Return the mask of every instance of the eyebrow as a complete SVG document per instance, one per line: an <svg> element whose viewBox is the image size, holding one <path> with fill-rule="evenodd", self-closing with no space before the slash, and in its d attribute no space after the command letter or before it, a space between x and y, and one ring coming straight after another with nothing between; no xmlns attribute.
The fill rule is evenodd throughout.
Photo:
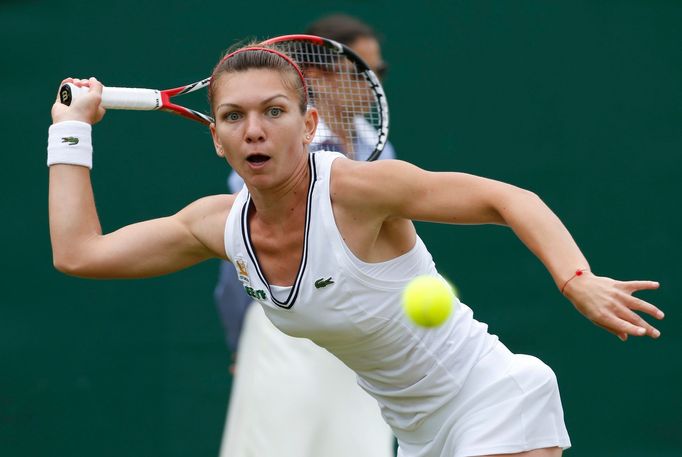
<svg viewBox="0 0 682 457"><path fill-rule="evenodd" d="M288 99L290 98L285 95L286 94L277 94L275 95L270 97L260 102L260 105L264 105L269 103L273 101L275 99L281 97ZM221 103L215 109L217 112L221 107L236 108L241 108L241 105L232 103Z"/></svg>

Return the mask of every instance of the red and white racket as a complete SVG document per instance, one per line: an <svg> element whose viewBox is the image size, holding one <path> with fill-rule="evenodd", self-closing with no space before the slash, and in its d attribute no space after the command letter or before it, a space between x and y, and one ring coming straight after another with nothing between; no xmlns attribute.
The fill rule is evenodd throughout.
<svg viewBox="0 0 682 457"><path fill-rule="evenodd" d="M196 121L209 125L213 120L210 116L200 112L171 102L171 97L196 91L205 87L210 83L210 77L197 82L176 88L163 90L138 88L108 87L103 88L101 105L106 109L137 110L159 110L171 112ZM60 89L60 99L63 104L70 105L72 101L88 91L88 87L79 87L71 83L64 83Z"/></svg>
<svg viewBox="0 0 682 457"><path fill-rule="evenodd" d="M352 158L363 160L374 160L380 155L387 141L389 122L387 100L379 79L363 60L348 47L329 39L307 35L287 35L266 40L261 44L274 46L289 55L301 68L309 91L309 105L316 107L320 113L321 122L310 150L324 149L340 151ZM167 90L115 87L104 87L102 95L102 106L106 109L139 110L158 110L170 112L207 125L213 122L213 118L208 114L173 103L172 98L206 88L210 82L210 77L193 83ZM88 89L78 87L71 83L65 83L60 89L60 101L67 105Z"/></svg>

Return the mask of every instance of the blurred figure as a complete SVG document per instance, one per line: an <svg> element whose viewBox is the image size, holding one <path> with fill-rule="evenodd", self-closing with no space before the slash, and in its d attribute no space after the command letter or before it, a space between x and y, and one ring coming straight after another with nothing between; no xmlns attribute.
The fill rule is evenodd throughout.
<svg viewBox="0 0 682 457"><path fill-rule="evenodd" d="M227 418L220 453L221 457L271 456L312 457L388 457L394 455L392 434L381 417L377 403L357 385L355 374L328 352L306 339L293 338L281 332L267 319L261 306L254 306L238 280L231 263L221 262L220 279L215 291L215 299L226 331L227 341L237 364L232 367L234 377ZM372 28L355 18L342 14L334 14L323 18L310 25L304 33L329 38L349 46L381 77L385 76L386 66L382 58L378 39ZM316 103L321 119L318 129L330 129L339 137L339 141L311 144L310 152L322 149L339 151L357 160L365 160L371 152L363 138L337 129L335 120L344 115L343 102L337 99L322 98L323 90L318 86ZM228 180L229 191L237 193L244 182L233 171ZM388 143L381 155L382 159L395 158L393 147ZM359 117L355 123L367 121ZM321 74L320 81L329 81Z"/></svg>

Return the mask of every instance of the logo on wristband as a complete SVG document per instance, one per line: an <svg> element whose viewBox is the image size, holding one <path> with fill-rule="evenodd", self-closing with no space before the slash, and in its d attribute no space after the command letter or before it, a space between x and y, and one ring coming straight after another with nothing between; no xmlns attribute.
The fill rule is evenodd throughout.
<svg viewBox="0 0 682 457"><path fill-rule="evenodd" d="M76 137L63 137L62 139L62 143L67 143L70 145L75 145L79 143L79 139Z"/></svg>

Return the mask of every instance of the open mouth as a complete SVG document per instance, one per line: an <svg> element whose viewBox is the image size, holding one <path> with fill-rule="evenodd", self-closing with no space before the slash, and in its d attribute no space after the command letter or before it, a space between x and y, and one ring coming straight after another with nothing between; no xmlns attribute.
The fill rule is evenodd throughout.
<svg viewBox="0 0 682 457"><path fill-rule="evenodd" d="M262 154L253 154L247 157L247 161L252 164L261 164L267 162L270 158L269 156Z"/></svg>

